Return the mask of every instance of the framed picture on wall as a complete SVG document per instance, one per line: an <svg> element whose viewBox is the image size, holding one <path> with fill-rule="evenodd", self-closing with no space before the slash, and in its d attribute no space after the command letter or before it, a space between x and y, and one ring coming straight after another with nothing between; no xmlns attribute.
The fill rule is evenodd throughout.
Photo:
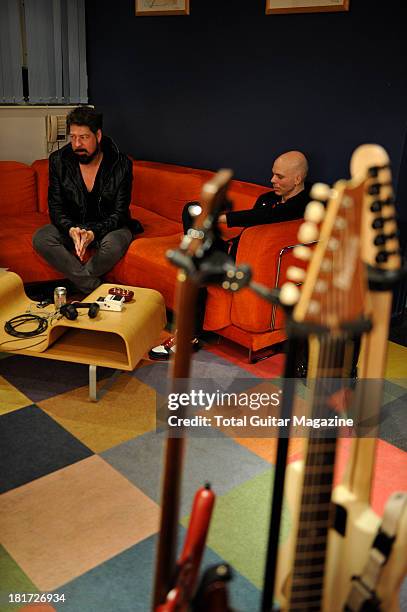
<svg viewBox="0 0 407 612"><path fill-rule="evenodd" d="M135 0L135 12L136 16L147 16L180 15L189 15L189 0Z"/></svg>
<svg viewBox="0 0 407 612"><path fill-rule="evenodd" d="M321 12L340 11L349 11L349 4L350 0L266 0L266 14L287 13Z"/></svg>

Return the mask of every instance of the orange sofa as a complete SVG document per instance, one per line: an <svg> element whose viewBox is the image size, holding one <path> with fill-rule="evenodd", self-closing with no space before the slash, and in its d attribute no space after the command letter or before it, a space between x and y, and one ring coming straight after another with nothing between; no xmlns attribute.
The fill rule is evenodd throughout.
<svg viewBox="0 0 407 612"><path fill-rule="evenodd" d="M213 173L208 171L148 161L133 161L134 178L131 207L132 215L141 221L145 232L134 240L125 256L107 275L108 282L153 288L161 292L169 309L174 308L176 270L165 258L166 249L178 247L182 233L181 212L185 202L199 199L202 185ZM58 279L60 275L43 261L33 250L31 241L34 230L49 222L47 208L48 172L48 160L37 160L30 166L17 162L0 161L0 265L19 274L25 283ZM236 342L253 352L279 342L285 338L282 312L259 298L246 288L235 294L229 293L218 287L210 287L209 292L204 327ZM252 267L254 279L270 287L279 286L285 280L285 271L291 260L291 246L296 244L299 220L245 229L241 237L237 255L237 263L248 263ZM232 180L228 194L236 211L251 208L259 195L268 190L264 186ZM241 231L237 228L225 230L225 238L229 238Z"/></svg>

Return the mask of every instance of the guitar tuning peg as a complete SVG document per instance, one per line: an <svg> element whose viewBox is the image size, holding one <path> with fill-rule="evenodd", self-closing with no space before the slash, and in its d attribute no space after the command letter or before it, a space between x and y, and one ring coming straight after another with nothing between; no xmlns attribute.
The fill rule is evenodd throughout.
<svg viewBox="0 0 407 612"><path fill-rule="evenodd" d="M388 261L389 257L389 255L387 251L383 250L384 251L381 251L377 254L375 259L378 264L385 263Z"/></svg>
<svg viewBox="0 0 407 612"><path fill-rule="evenodd" d="M306 243L314 241L318 239L319 235L318 229L315 223L309 221L305 221L300 227L298 233L298 238L299 242Z"/></svg>
<svg viewBox="0 0 407 612"><path fill-rule="evenodd" d="M295 284L290 282L285 282L282 286L280 290L279 297L280 302L285 306L293 306L297 303L300 296L300 292L298 288Z"/></svg>
<svg viewBox="0 0 407 612"><path fill-rule="evenodd" d="M382 229L386 223L397 220L396 219L396 217L392 216L390 217L379 217L375 219L372 223L372 228L375 229Z"/></svg>
<svg viewBox="0 0 407 612"><path fill-rule="evenodd" d="M311 315L317 315L320 311L320 305L317 301L313 300L311 300L308 305L308 313Z"/></svg>
<svg viewBox="0 0 407 612"><path fill-rule="evenodd" d="M310 193L311 197L321 201L326 201L330 198L331 194L331 189L328 184L322 183L315 183L311 189Z"/></svg>
<svg viewBox="0 0 407 612"><path fill-rule="evenodd" d="M289 266L286 272L286 277L290 280L296 282L302 282L305 278L305 271L301 268L294 266Z"/></svg>
<svg viewBox="0 0 407 612"><path fill-rule="evenodd" d="M380 192L382 185L379 183L375 183L370 185L367 191L369 195L376 195L380 194Z"/></svg>
<svg viewBox="0 0 407 612"><path fill-rule="evenodd" d="M342 217L337 217L334 223L334 225L335 229L340 230L344 230L347 226L347 221Z"/></svg>
<svg viewBox="0 0 407 612"><path fill-rule="evenodd" d="M314 200L308 203L306 207L304 215L304 219L307 221L313 222L317 224L321 222L325 215L325 207L320 201Z"/></svg>
<svg viewBox="0 0 407 612"><path fill-rule="evenodd" d="M383 204L385 204L385 202L382 203L380 200L376 200L371 204L370 209L370 211L374 213L379 212L381 212Z"/></svg>
<svg viewBox="0 0 407 612"><path fill-rule="evenodd" d="M342 199L341 203L341 207L349 209L350 208L354 205L354 201L352 197L348 196L344 196Z"/></svg>
<svg viewBox="0 0 407 612"><path fill-rule="evenodd" d="M312 250L308 247L301 245L299 245L293 248L293 256L303 261L309 261L311 258L312 254Z"/></svg>
<svg viewBox="0 0 407 612"><path fill-rule="evenodd" d="M320 279L316 281L315 286L314 288L317 293L324 293L326 292L328 287L328 283L324 280L322 279Z"/></svg>
<svg viewBox="0 0 407 612"><path fill-rule="evenodd" d="M340 244L338 239L334 237L330 237L327 244L327 249L331 251L334 251L338 249Z"/></svg>

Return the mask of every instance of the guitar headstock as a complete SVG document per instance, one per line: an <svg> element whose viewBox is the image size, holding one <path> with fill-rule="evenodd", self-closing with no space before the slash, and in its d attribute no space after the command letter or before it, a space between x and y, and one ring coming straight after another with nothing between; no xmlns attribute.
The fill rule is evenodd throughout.
<svg viewBox="0 0 407 612"><path fill-rule="evenodd" d="M369 266L383 272L399 270L401 265L400 248L399 246L390 161L387 153L382 146L371 144L358 146L352 156L350 166L352 176L356 181L365 175L364 188L364 196L362 231L362 260Z"/></svg>
<svg viewBox="0 0 407 612"><path fill-rule="evenodd" d="M349 322L354 321L363 316L367 279L366 268L375 270L376 275L398 271L401 265L389 159L385 150L377 145L362 145L354 151L351 161L351 180L339 180L331 190L327 185L315 184L310 194L314 199L306 208L305 221L300 228L298 238L301 243L318 241L312 254L308 247L300 246L293 251L299 259L311 261L306 275L302 269L294 267L287 269L287 278L294 282L283 285L281 295L283 303L294 306L293 319L298 322L314 323L335 330ZM304 281L301 293L295 284Z"/></svg>
<svg viewBox="0 0 407 612"><path fill-rule="evenodd" d="M202 257L204 251L212 245L205 244L205 240L211 241L210 232L214 229L214 225L219 214L224 207L226 199L226 193L233 174L232 170L228 169L221 169L208 181L203 185L201 195L200 206L196 208L201 210L195 218L193 227L188 232L181 244L180 249L189 255L197 257Z"/></svg>
<svg viewBox="0 0 407 612"><path fill-rule="evenodd" d="M343 326L362 317L364 309L364 297L367 290L364 267L360 257L362 207L364 180L339 180L332 189L325 185L316 183L311 191L311 195L314 199L307 206L304 216L305 220L299 229L298 238L300 243L318 241L312 254L305 246L295 248L294 255L302 260L309 259L310 261L302 288L298 295L293 314L294 321L324 326L332 331L339 330ZM299 282L298 268L288 268L286 277L295 282ZM288 283L282 286L282 299L288 293L294 295L293 284Z"/></svg>

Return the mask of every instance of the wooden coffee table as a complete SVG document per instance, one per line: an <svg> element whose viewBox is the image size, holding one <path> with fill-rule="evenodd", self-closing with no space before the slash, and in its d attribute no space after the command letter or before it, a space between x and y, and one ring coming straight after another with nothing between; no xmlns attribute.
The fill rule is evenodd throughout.
<svg viewBox="0 0 407 612"><path fill-rule="evenodd" d="M77 320L71 321L64 317L52 316L55 312L53 304L41 310L25 293L22 280L16 273L8 272L0 272L0 351L71 362L89 364L89 396L92 401L97 401L96 384L97 365L122 370L133 370L142 357L157 341L162 330L166 324L166 313L164 300L160 293L154 290L123 285L102 284L83 301L89 302L96 301L97 297L107 295L110 287L117 286L134 291L134 297L131 302L125 303L122 312L100 311L95 319L88 318L87 309L80 309ZM20 339L10 336L4 329L5 322L15 316L27 312L50 317L47 329L42 336Z"/></svg>

